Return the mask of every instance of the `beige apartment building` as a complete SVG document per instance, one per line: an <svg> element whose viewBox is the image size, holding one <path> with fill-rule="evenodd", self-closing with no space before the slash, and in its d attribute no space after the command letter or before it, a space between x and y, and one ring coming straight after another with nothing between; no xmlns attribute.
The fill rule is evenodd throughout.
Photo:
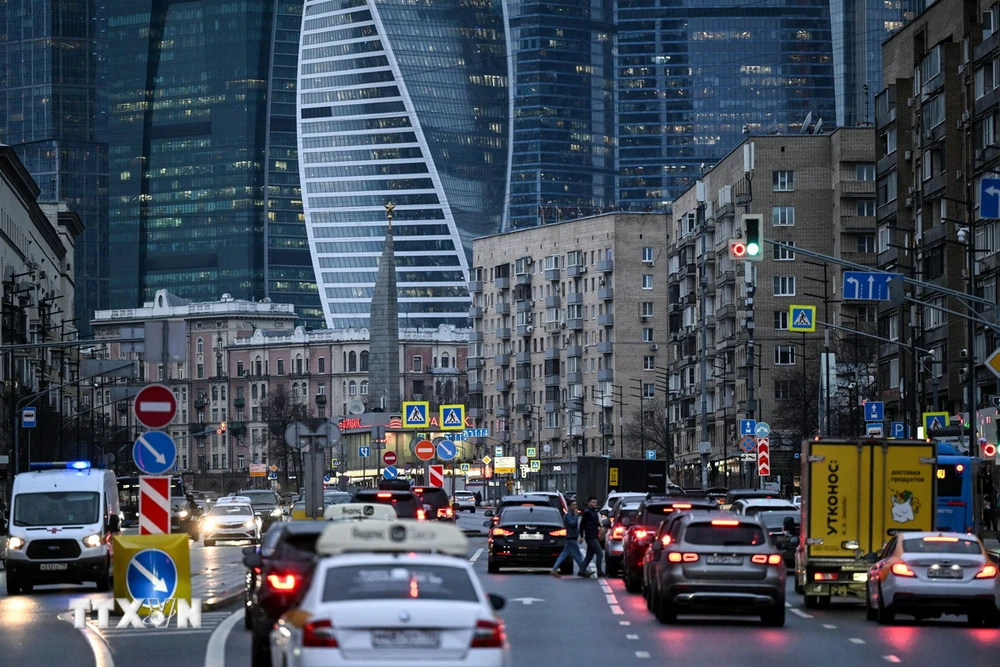
<svg viewBox="0 0 1000 667"><path fill-rule="evenodd" d="M870 302L844 302L841 297L842 268L765 242L769 239L869 266L875 261L875 154L873 129L852 127L825 134L757 136L748 139L703 175L706 259L707 401L710 483L734 488L754 483L749 462L740 464L738 423L750 415L771 425L772 481L781 473L783 486L792 483L800 439L817 431L822 420L830 432L847 434L859 430L861 414L853 409L866 394L870 372L861 377L855 362L874 357L870 340L861 334L874 332L875 312ZM702 240L696 186L674 201L668 254L670 403L669 412L679 469L674 475L687 486L700 483L702 454L700 273ZM817 320L860 331L856 336L835 329L830 332L831 352L839 352L836 363L831 360L829 418L826 398L820 399L820 362L825 340L822 324L811 334L789 332L789 308L792 304L817 306ZM728 241L743 234L742 214L762 214L763 257L761 262L731 261ZM752 318L747 298L746 263L754 267ZM747 350L752 330L755 356L752 378L748 372ZM752 146L753 164L745 165L744 146ZM755 391L754 402L749 402L750 381Z"/></svg>

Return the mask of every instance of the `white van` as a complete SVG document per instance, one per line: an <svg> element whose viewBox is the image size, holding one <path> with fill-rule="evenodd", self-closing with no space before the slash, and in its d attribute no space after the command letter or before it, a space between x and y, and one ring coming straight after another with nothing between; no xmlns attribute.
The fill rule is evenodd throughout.
<svg viewBox="0 0 1000 667"><path fill-rule="evenodd" d="M49 584L95 582L100 592L111 590L112 575L112 536L120 531L120 510L116 477L111 470L91 469L89 462L32 463L28 472L17 474L14 479L8 522L8 542L5 563L7 571L7 589L9 594L30 593L34 585Z"/></svg>

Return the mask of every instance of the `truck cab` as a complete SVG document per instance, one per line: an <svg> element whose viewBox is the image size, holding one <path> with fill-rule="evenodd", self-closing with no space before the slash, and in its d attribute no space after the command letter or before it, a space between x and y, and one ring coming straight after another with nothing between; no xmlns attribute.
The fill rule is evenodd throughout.
<svg viewBox="0 0 1000 667"><path fill-rule="evenodd" d="M112 576L112 537L120 531L120 510L117 483L113 471L92 468L89 462L31 463L28 471L14 476L8 521L8 546L5 559L8 594L30 593L35 585L94 582L100 592L110 591Z"/></svg>

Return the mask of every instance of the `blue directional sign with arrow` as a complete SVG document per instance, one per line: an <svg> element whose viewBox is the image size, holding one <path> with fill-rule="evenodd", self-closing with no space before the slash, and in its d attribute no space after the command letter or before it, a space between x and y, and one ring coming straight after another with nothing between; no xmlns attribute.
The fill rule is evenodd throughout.
<svg viewBox="0 0 1000 667"><path fill-rule="evenodd" d="M843 273L843 299L848 300L866 300L887 301L891 300L890 285L893 280L902 280L902 274L896 274L873 272L866 272L848 271Z"/></svg>
<svg viewBox="0 0 1000 667"><path fill-rule="evenodd" d="M756 420L750 419L740 419L740 436L752 436L755 434Z"/></svg>
<svg viewBox="0 0 1000 667"><path fill-rule="evenodd" d="M1000 219L1000 178L982 178L980 182L980 217L984 219Z"/></svg>
<svg viewBox="0 0 1000 667"><path fill-rule="evenodd" d="M884 402L869 401L864 404L864 416L866 421L875 422L880 422L884 420Z"/></svg>
<svg viewBox="0 0 1000 667"><path fill-rule="evenodd" d="M164 551L157 549L145 549L135 554L129 562L126 573L126 582L129 595L132 599L157 600L163 602L174 597L178 582L178 571L173 559Z"/></svg>
<svg viewBox="0 0 1000 667"><path fill-rule="evenodd" d="M398 469L394 466L389 465L384 468L382 472L384 479L389 480L395 480L398 476Z"/></svg>
<svg viewBox="0 0 1000 667"><path fill-rule="evenodd" d="M141 434L134 444L133 449L133 459L137 467L144 473L150 475L160 475L172 469L176 459L177 448L170 436L163 432L157 431L151 431Z"/></svg>
<svg viewBox="0 0 1000 667"><path fill-rule="evenodd" d="M438 442L436 448L438 458L446 461L454 459L457 455L458 451L456 445L453 441L445 439Z"/></svg>
<svg viewBox="0 0 1000 667"><path fill-rule="evenodd" d="M359 454L359 458L369 458L371 453L371 446L359 446L358 449Z"/></svg>

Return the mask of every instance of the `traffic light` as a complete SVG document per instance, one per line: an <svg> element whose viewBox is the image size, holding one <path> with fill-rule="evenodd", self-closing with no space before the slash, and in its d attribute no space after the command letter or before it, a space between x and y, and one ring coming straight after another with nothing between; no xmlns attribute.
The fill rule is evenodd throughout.
<svg viewBox="0 0 1000 667"><path fill-rule="evenodd" d="M226 434L227 430L227 422L223 421L222 423L221 421L219 428L217 429L217 433L218 435L222 435Z"/></svg>
<svg viewBox="0 0 1000 667"><path fill-rule="evenodd" d="M983 458L988 459L995 459L997 455L997 444L991 443L984 443L981 448Z"/></svg>
<svg viewBox="0 0 1000 667"><path fill-rule="evenodd" d="M737 260L742 261L747 259L747 245L745 241L741 239L731 239L729 242L729 256L730 260Z"/></svg>
<svg viewBox="0 0 1000 667"><path fill-rule="evenodd" d="M745 256L741 258L747 261L761 261L763 258L763 247L764 241L762 236L763 216L759 214L743 214L742 221L744 230L745 250Z"/></svg>

